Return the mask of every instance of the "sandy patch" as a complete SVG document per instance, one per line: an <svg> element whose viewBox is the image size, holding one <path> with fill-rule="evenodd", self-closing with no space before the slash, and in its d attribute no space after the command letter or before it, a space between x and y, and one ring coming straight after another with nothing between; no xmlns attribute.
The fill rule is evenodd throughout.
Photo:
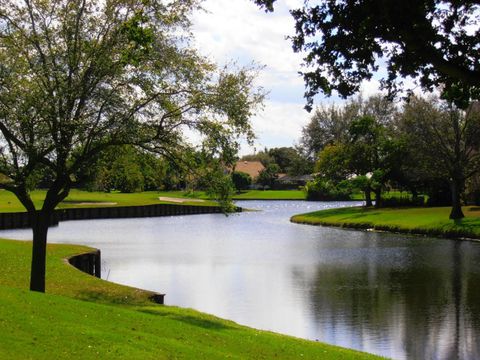
<svg viewBox="0 0 480 360"><path fill-rule="evenodd" d="M172 202L176 203L193 202L203 202L206 200L196 199L181 198L167 197L159 197L159 200L162 201Z"/></svg>

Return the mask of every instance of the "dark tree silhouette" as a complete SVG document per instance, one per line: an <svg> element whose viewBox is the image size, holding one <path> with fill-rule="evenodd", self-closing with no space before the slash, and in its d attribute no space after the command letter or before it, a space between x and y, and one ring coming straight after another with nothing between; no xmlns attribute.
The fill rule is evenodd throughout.
<svg viewBox="0 0 480 360"><path fill-rule="evenodd" d="M386 62L388 74L382 81L383 86L393 94L403 87L402 79L409 76L417 79L422 87L429 90L441 86L444 98L454 102L459 108L466 108L471 100L480 98L480 65L478 54L480 43L480 30L477 24L480 13L480 1L405 0L401 1L369 0L352 1L344 0L323 0L310 6L307 0L302 8L291 11L296 23L295 27L296 33L291 39L294 51L306 53L304 60L307 69L303 74L306 86L307 109L311 109L314 97L319 91L329 95L335 90L344 98L358 91L362 80L368 80L379 68L379 59ZM267 11L273 11L274 0L254 0Z"/></svg>

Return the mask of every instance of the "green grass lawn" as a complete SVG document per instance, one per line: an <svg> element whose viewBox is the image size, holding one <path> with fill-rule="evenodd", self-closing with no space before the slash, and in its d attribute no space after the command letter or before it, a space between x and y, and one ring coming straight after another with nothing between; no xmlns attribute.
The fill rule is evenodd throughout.
<svg viewBox="0 0 480 360"><path fill-rule="evenodd" d="M450 211L450 207L420 208L387 208L381 209L356 207L324 210L305 214L296 215L291 218L293 222L317 225L336 226L359 228L371 228L379 230L406 232L452 237L467 237L480 238L480 207L469 206L462 208L466 217L458 221L453 221L448 218Z"/></svg>
<svg viewBox="0 0 480 360"><path fill-rule="evenodd" d="M27 291L31 244L27 242L0 240L0 340L0 359L218 359L232 358L239 359L376 359L376 356L324 344L257 330L192 310L152 304L148 299L150 292L110 283L82 273L66 263L65 258L89 250L85 247L66 245L49 245L48 250L46 295Z"/></svg>
<svg viewBox="0 0 480 360"><path fill-rule="evenodd" d="M182 204L189 205L216 205L214 201L209 201L207 196L203 193L197 192L192 195L182 191L152 191L136 193L127 193L113 192L109 193L103 192L91 192L74 189L72 189L68 197L57 208L89 207L102 206L111 206L113 205L103 205L100 203L117 203L113 206L135 206L165 203L170 203L165 201L160 201L158 197L169 197L190 199L195 198L199 198L207 201L203 202L191 202L187 201ZM0 212L23 212L25 210L14 194L4 190L0 190ZM32 192L32 198L37 208L41 207L46 194L45 190L36 190ZM93 203L86 206L78 205L78 203ZM98 203L96 206L94 203Z"/></svg>
<svg viewBox="0 0 480 360"><path fill-rule="evenodd" d="M248 190L234 195L233 198L237 200L305 200L305 193L301 190Z"/></svg>
<svg viewBox="0 0 480 360"><path fill-rule="evenodd" d="M172 203L167 201L160 201L158 197L164 197L183 198L187 200L181 204L190 205L209 206L216 205L215 201L211 201L203 191L190 192L180 191L152 191L136 193L104 192L90 192L81 190L73 189L65 200L57 208L91 207L100 206L135 206L165 203ZM235 194L234 199L242 200L247 199L280 200L304 200L305 198L303 191L295 190L280 191L274 190L251 190L239 194ZM23 212L25 210L14 194L4 190L0 190L0 212ZM45 190L34 190L31 195L37 208L41 207L46 193ZM200 199L205 202L187 201L191 199ZM115 205L102 205L102 203L115 203ZM79 205L79 203L93 203L86 205Z"/></svg>

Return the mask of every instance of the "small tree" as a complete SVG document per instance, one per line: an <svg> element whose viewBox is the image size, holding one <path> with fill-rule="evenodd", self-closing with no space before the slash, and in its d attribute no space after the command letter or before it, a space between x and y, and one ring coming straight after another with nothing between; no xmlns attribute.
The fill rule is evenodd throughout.
<svg viewBox="0 0 480 360"><path fill-rule="evenodd" d="M267 186L271 188L278 177L278 172L279 174L280 169L278 165L274 163L272 163L267 165L267 167L260 172L256 180L256 182L266 187Z"/></svg>
<svg viewBox="0 0 480 360"><path fill-rule="evenodd" d="M238 192L242 190L247 190L252 183L252 179L250 175L246 173L242 172L238 172L236 171L232 173L232 180L235 188Z"/></svg>
<svg viewBox="0 0 480 360"><path fill-rule="evenodd" d="M74 174L108 148L126 144L159 153L177 163L191 147L183 134L186 128L204 136L202 146L227 164L232 161L238 135L252 136L249 120L253 110L263 98L263 94L252 89L253 74L248 70L232 72L227 69L218 70L215 65L198 55L189 45L189 13L198 6L195 0L174 0L169 2L134 0L97 1L89 0L5 0L0 3L0 131L1 135L0 172L9 177L1 186L14 193L30 214L33 232L33 245L30 289L43 292L45 288L45 259L49 220L57 204L66 198L75 181ZM41 209L36 209L29 193L36 183L39 173L46 169L51 173L51 182Z"/></svg>
<svg viewBox="0 0 480 360"><path fill-rule="evenodd" d="M366 115L351 121L346 135L346 139L333 145L326 146L319 154L316 169L325 179L332 180L338 183L351 177L355 177L353 184L364 192L367 206L372 206L371 193L374 190L376 197L376 206L381 206L381 196L386 183L390 179L396 167L400 165L403 148L400 143L390 135L387 127L371 116Z"/></svg>

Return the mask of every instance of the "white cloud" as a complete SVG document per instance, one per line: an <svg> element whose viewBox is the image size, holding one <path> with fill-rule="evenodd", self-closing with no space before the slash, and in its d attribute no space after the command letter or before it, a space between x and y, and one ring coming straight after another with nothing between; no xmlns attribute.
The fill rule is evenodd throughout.
<svg viewBox="0 0 480 360"><path fill-rule="evenodd" d="M265 13L250 0L206 0L203 4L205 11L196 14L193 20L196 47L204 54L221 65L233 61L245 66L254 62L265 67L256 79L257 85L270 91L263 112L251 120L258 138L256 148L283 146L290 146L297 141L301 133L301 128L308 122L309 114L303 110L304 102L303 96L304 90L303 80L298 74L302 60L302 55L293 53L290 41L284 37L293 34L294 22L288 11L289 7L296 8L302 6L302 0L290 0L283 4L276 5L275 13ZM250 148L243 146L242 153L249 152Z"/></svg>
<svg viewBox="0 0 480 360"><path fill-rule="evenodd" d="M255 148L258 149L286 146L291 146L298 141L301 135L302 129L308 122L311 115L303 109L304 103L286 103L267 101L265 106L268 110L256 116L252 119L252 123L258 137L255 143ZM248 153L252 148L243 149L242 154Z"/></svg>
<svg viewBox="0 0 480 360"><path fill-rule="evenodd" d="M266 147L291 146L299 140L302 128L308 123L310 116L303 108L305 104L303 79L297 74L301 69L302 55L293 53L290 40L284 38L294 33L294 21L288 10L303 7L304 0L286 0L275 3L275 11L267 14L250 0L205 0L203 4L205 11L196 13L193 19L196 48L204 55L221 65L234 61L241 66L247 66L254 62L265 67L256 80L257 85L266 89L269 93L263 112L251 120L258 139L255 146L257 150ZM379 79L382 74L377 74L372 80L362 82L361 91L365 97L379 92ZM316 102L340 103L344 101L337 96L326 99L322 94L315 97ZM242 155L253 149L245 145L241 151Z"/></svg>

